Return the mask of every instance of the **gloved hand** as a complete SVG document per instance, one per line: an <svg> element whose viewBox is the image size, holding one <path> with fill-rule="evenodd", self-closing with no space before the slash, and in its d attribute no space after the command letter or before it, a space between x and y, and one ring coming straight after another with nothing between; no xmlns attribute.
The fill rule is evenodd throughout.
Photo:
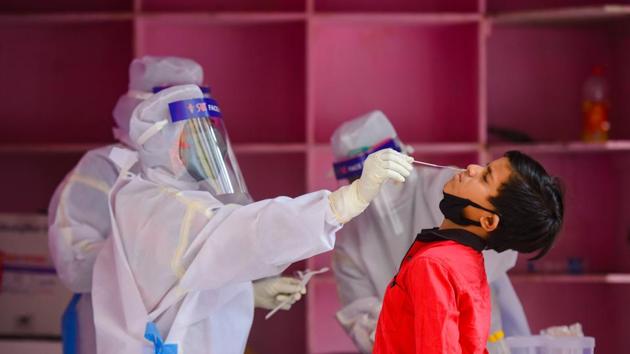
<svg viewBox="0 0 630 354"><path fill-rule="evenodd" d="M375 332L382 305L378 298L374 297L369 297L356 300L339 311L336 315L338 321L347 332L361 353L372 353L374 342Z"/></svg>
<svg viewBox="0 0 630 354"><path fill-rule="evenodd" d="M365 161L361 177L358 181L358 190L360 198L367 203L371 202L377 195L383 183L390 179L400 182L404 182L413 169L412 163L414 158L391 149L381 150L369 155Z"/></svg>
<svg viewBox="0 0 630 354"><path fill-rule="evenodd" d="M384 182L390 179L400 182L404 182L411 172L413 168L412 164L413 158L392 149L384 149L369 155L364 163L361 177L350 185L342 187L332 193L329 197L331 208L338 222L344 224L361 213L377 195Z"/></svg>
<svg viewBox="0 0 630 354"><path fill-rule="evenodd" d="M272 277L253 282L254 294L254 301L255 307L269 310L273 309L285 300L290 299L289 303L281 308L283 310L289 310L294 303L300 300L303 294L306 294L306 288L300 285L300 280L295 278L287 277Z"/></svg>

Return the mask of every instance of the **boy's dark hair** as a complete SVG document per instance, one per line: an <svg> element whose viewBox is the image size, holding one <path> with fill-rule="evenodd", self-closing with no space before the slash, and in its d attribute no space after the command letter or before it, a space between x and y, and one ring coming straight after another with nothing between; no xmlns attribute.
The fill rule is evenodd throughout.
<svg viewBox="0 0 630 354"><path fill-rule="evenodd" d="M533 259L538 259L545 255L551 248L562 226L564 209L562 188L558 179L549 175L539 163L530 157L518 151L509 151L504 156L509 160L512 171L509 179L500 187L498 195L489 199L500 216L499 226L489 234L488 247L499 252L509 249L527 253L540 251Z"/></svg>

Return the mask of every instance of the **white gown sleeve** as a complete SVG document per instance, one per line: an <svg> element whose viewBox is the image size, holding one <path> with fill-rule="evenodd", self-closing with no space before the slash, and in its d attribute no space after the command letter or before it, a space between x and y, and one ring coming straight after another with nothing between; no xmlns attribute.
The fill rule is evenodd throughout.
<svg viewBox="0 0 630 354"><path fill-rule="evenodd" d="M187 289L204 289L218 288L228 284L254 280L278 274L292 263L333 249L335 241L335 233L341 226L334 218L329 206L328 191L318 191L295 198L281 197L261 201L244 206L224 206L216 211L202 231L203 245L183 276L181 285Z"/></svg>
<svg viewBox="0 0 630 354"><path fill-rule="evenodd" d="M367 271L363 264L362 257L359 252L358 237L355 221L360 221L356 219L346 225L339 232L340 237L333 252L332 265L336 281L339 298L342 306L346 306L361 298L376 297L380 296L374 288Z"/></svg>
<svg viewBox="0 0 630 354"><path fill-rule="evenodd" d="M74 292L79 292L83 293L91 291L93 269L95 260L105 240L111 233L111 229L108 205L108 192L118 176L117 168L106 158L109 148L101 148L87 153L57 188L49 206L49 249L58 274L64 285Z"/></svg>
<svg viewBox="0 0 630 354"><path fill-rule="evenodd" d="M201 191L183 191L136 180L118 189L112 196L112 210L129 265L148 309L152 308L162 301L164 295L174 289L180 291L210 290L278 274L291 263L333 249L335 240L335 233L341 226L335 219L330 209L327 191L314 192L295 198L281 197L264 200L244 206L220 203L210 193Z"/></svg>
<svg viewBox="0 0 630 354"><path fill-rule="evenodd" d="M361 353L367 354L372 353L374 343L372 334L375 332L381 309L381 301L376 297L366 297L357 300L338 311L336 315L337 319L353 341Z"/></svg>
<svg viewBox="0 0 630 354"><path fill-rule="evenodd" d="M507 274L504 274L496 279L491 285L497 298L496 301L500 309L502 325L506 336L527 336L531 335L531 332L525 312L517 294Z"/></svg>
<svg viewBox="0 0 630 354"><path fill-rule="evenodd" d="M351 222L340 231L340 238L333 254L332 266L336 280L337 289L342 307L336 314L337 320L362 353L372 353L373 343L370 339L370 334L375 330L380 308L379 294L375 289L366 270L363 265L357 243L359 236L356 231L354 222Z"/></svg>

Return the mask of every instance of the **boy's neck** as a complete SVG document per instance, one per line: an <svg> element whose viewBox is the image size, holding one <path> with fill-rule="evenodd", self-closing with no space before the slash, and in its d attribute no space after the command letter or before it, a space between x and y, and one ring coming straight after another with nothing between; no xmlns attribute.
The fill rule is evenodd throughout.
<svg viewBox="0 0 630 354"><path fill-rule="evenodd" d="M445 218L439 228L440 230L449 229L460 229L465 230L485 240L488 238L488 233L480 227L473 225L464 226L456 224L450 220Z"/></svg>

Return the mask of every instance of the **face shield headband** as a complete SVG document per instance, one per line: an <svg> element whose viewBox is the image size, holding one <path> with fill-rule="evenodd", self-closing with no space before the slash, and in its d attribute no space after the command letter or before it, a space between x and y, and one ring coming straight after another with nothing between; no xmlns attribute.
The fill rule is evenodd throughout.
<svg viewBox="0 0 630 354"><path fill-rule="evenodd" d="M134 98L140 100L145 100L157 93L172 86L170 85L166 85L164 86L156 86L152 88L151 92L144 91L138 90L130 90L125 94L129 97ZM207 86L198 86L202 92L205 98L210 98L211 89Z"/></svg>
<svg viewBox="0 0 630 354"><path fill-rule="evenodd" d="M360 177L362 172L364 162L370 154L385 149L390 148L399 152L403 151L400 144L396 139L389 138L366 149L362 148L366 151L359 152L358 155L348 159L336 162L333 165L336 179L341 180L346 179L351 180Z"/></svg>

